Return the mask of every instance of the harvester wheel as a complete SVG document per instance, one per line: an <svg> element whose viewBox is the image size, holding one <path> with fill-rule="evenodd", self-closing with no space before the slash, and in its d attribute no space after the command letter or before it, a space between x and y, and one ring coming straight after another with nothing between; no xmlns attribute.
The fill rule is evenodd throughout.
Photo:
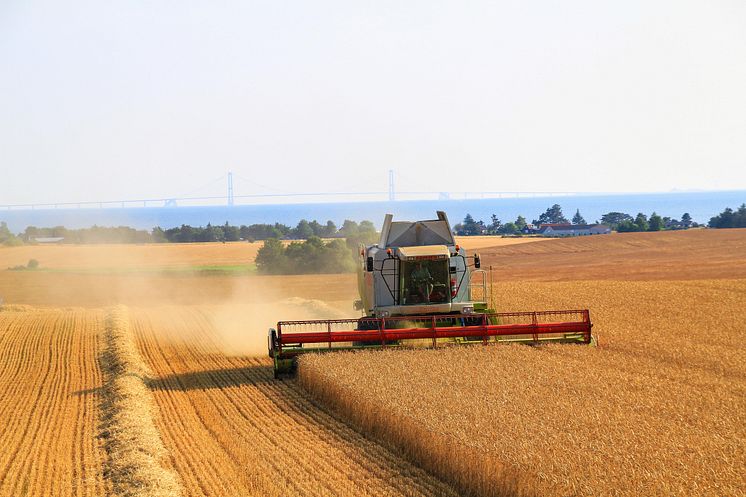
<svg viewBox="0 0 746 497"><path fill-rule="evenodd" d="M473 315L475 316L463 317L460 318L463 326L478 326L482 324L483 319L481 315ZM468 337L463 340L469 342L480 342L484 341L485 337L481 336L476 336L472 337Z"/></svg>
<svg viewBox="0 0 746 497"><path fill-rule="evenodd" d="M270 328L269 333L268 354L270 358L274 358L274 351L275 345L277 342L277 338L276 331L274 328Z"/></svg>

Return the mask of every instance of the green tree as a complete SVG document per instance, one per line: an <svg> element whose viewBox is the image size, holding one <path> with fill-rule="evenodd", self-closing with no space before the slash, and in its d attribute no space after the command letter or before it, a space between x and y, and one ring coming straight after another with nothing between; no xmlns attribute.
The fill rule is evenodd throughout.
<svg viewBox="0 0 746 497"><path fill-rule="evenodd" d="M456 233L461 236L471 236L478 235L482 234L482 228L483 222L481 226L479 222L475 221L471 214L467 213L461 225L461 229Z"/></svg>
<svg viewBox="0 0 746 497"><path fill-rule="evenodd" d="M543 213L540 216L538 220L534 220L534 225L549 224L568 224L569 222L563 215L561 206L558 204L554 204Z"/></svg>
<svg viewBox="0 0 746 497"><path fill-rule="evenodd" d="M624 220L618 224L616 228L617 232L635 232L640 230L637 224L632 220Z"/></svg>
<svg viewBox="0 0 746 497"><path fill-rule="evenodd" d="M323 236L329 238L334 237L337 233L337 228L334 222L330 220L328 220L325 227Z"/></svg>
<svg viewBox="0 0 746 497"><path fill-rule="evenodd" d="M293 237L297 239L307 239L314 235L313 229L308 221L304 219L302 219L293 231Z"/></svg>
<svg viewBox="0 0 746 497"><path fill-rule="evenodd" d="M168 241L166 236L164 230L158 226L155 226L151 231L151 240L156 243L163 243Z"/></svg>
<svg viewBox="0 0 746 497"><path fill-rule="evenodd" d="M342 226L339 230L339 232L343 237L348 238L358 235L358 226L356 222L348 219L345 219Z"/></svg>
<svg viewBox="0 0 746 497"><path fill-rule="evenodd" d="M518 215L517 219L513 222L518 230L521 231L526 228L527 224L526 220L522 215Z"/></svg>
<svg viewBox="0 0 746 497"><path fill-rule="evenodd" d="M492 214L491 217L491 221L489 225L487 227L487 232L490 234L495 234L499 233L499 230L502 224L498 217L494 214Z"/></svg>
<svg viewBox="0 0 746 497"><path fill-rule="evenodd" d="M578 209L577 208L575 215L574 215L572 220L572 224L577 225L582 225L587 224L585 220Z"/></svg>
<svg viewBox="0 0 746 497"><path fill-rule="evenodd" d="M0 222L0 244L8 246L22 245L22 240L16 236L9 230L6 222Z"/></svg>
<svg viewBox="0 0 746 497"><path fill-rule="evenodd" d="M314 220L313 220L308 223L312 231L314 236L320 237L324 236L323 235L324 226L319 223L318 221Z"/></svg>
<svg viewBox="0 0 746 497"><path fill-rule="evenodd" d="M363 233L376 233L376 230L374 225L371 221L367 220L362 220L364 221L361 221L358 227L358 232Z"/></svg>
<svg viewBox="0 0 746 497"><path fill-rule="evenodd" d="M610 213L603 214L601 218L601 223L608 226L612 229L617 229L620 224L626 221L629 222L633 222L634 218L630 215L626 213L618 212L608 212Z"/></svg>
<svg viewBox="0 0 746 497"><path fill-rule="evenodd" d="M318 237L314 236L310 236L303 242L293 242L286 247L285 254L288 260L290 272L297 274L317 273L322 272L321 269L325 263L324 258L324 242Z"/></svg>
<svg viewBox="0 0 746 497"><path fill-rule="evenodd" d="M682 225L686 228L689 228L692 224L692 219L689 213L687 212L682 215L681 221Z"/></svg>
<svg viewBox="0 0 746 497"><path fill-rule="evenodd" d="M367 245L375 243L378 239L379 235L372 221L362 220L359 225L350 221L346 228L344 225L340 232L345 234L345 243L348 248L356 253L358 248L361 243Z"/></svg>
<svg viewBox="0 0 746 497"><path fill-rule="evenodd" d="M343 240L338 239L325 243L320 237L312 236L304 241L297 241L290 243L286 248L279 240L273 239L266 240L257 255L256 261L258 272L268 274L299 274L352 272L355 268L355 259Z"/></svg>
<svg viewBox="0 0 746 497"><path fill-rule="evenodd" d="M653 212L650 217L648 223L648 231L658 231L662 230L664 225L663 220L656 212Z"/></svg>
<svg viewBox="0 0 746 497"><path fill-rule="evenodd" d="M648 223L647 216L642 213L638 213L638 214L635 219L634 224L638 227L637 231L647 231L649 227Z"/></svg>
<svg viewBox="0 0 746 497"><path fill-rule="evenodd" d="M200 227L194 229L193 236L191 241L204 242L209 242L224 241L224 235L222 227L212 226L209 222L205 228Z"/></svg>
<svg viewBox="0 0 746 497"><path fill-rule="evenodd" d="M712 228L742 228L746 227L746 204L742 204L736 211L728 207L720 214L710 219L708 226Z"/></svg>
<svg viewBox="0 0 746 497"><path fill-rule="evenodd" d="M292 230L287 226L276 222L274 225L266 224L253 224L249 226L240 226L240 237L245 240L263 240L271 238L282 238L288 236Z"/></svg>
<svg viewBox="0 0 746 497"><path fill-rule="evenodd" d="M519 230L516 224L511 222L508 222L501 226L500 231L501 232L499 233L511 235L509 234L515 234L519 232Z"/></svg>
<svg viewBox="0 0 746 497"><path fill-rule="evenodd" d="M227 220L225 224L222 228L223 234L223 240L228 242L231 241L236 241L240 240L240 231L238 227L229 225Z"/></svg>
<svg viewBox="0 0 746 497"><path fill-rule="evenodd" d="M258 272L266 274L284 274L288 269L288 261L283 243L277 239L272 238L264 241L263 246L258 250L255 262Z"/></svg>

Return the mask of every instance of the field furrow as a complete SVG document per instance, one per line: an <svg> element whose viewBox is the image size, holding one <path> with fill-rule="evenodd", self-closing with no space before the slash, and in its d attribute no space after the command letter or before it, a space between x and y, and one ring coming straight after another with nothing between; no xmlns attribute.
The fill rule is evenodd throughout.
<svg viewBox="0 0 746 497"><path fill-rule="evenodd" d="M269 360L227 356L208 310L166 307L141 309L132 312L133 327L143 356L158 378L150 384L161 413L159 428L172 457L172 464L183 480L186 495L325 495L334 496L357 495L456 495L452 489L379 445L368 440L313 404L308 395L293 382L273 381Z"/></svg>
<svg viewBox="0 0 746 497"><path fill-rule="evenodd" d="M8 495L81 496L107 494L109 487L103 476L104 455L97 438L97 388L101 382L101 373L97 363L99 333L102 323L101 311L40 309L26 312L0 311L0 354L4 359L0 374L0 409L4 421L0 427L0 445L4 450L0 465L0 496Z"/></svg>

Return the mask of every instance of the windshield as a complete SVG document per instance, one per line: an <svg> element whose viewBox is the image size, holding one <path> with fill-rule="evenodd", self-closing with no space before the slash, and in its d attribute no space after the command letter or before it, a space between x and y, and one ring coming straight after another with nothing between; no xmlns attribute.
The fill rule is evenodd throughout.
<svg viewBox="0 0 746 497"><path fill-rule="evenodd" d="M400 292L402 305L449 303L451 292L449 286L448 260L426 260L424 261L412 261L402 262L401 267Z"/></svg>

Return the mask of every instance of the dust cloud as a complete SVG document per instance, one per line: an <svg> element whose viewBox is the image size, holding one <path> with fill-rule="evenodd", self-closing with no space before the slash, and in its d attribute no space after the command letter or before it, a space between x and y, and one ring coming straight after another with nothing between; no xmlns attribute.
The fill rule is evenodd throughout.
<svg viewBox="0 0 746 497"><path fill-rule="evenodd" d="M101 308L123 304L134 310L141 308L164 308L158 319L161 329L178 326L174 340L204 340L206 330L223 354L266 356L268 330L282 320L338 318L357 317L351 305L357 294L354 274L330 274L270 276L251 274L208 274L196 271L161 271L155 259L164 255L148 257L150 247L140 246L125 252L125 247L111 257L110 263L104 260L111 247L98 246L83 248L97 251L94 260L85 261L87 253L66 250L64 257L53 250L61 247L44 247L56 255L58 265L84 269L56 271L0 271L0 296L6 305L44 307L71 307ZM172 318L186 308L199 310L205 322L186 322ZM126 255L126 270L114 271L100 269L122 265ZM202 263L210 263L212 254L205 251ZM181 247L165 247L175 251L185 250ZM152 247L158 253L164 247ZM253 254L245 254L247 258L253 260Z"/></svg>
<svg viewBox="0 0 746 497"><path fill-rule="evenodd" d="M240 303L225 304L212 307L209 319L216 333L220 340L221 352L228 355L266 356L268 348L268 329L276 327L277 322L281 320L335 319L353 316L350 304L350 312L344 313L341 309L321 300L296 297L291 297L273 301L269 300L263 303Z"/></svg>
<svg viewBox="0 0 746 497"><path fill-rule="evenodd" d="M296 285L289 284L287 277L277 276L260 278L254 277L234 279L230 294L221 302L209 306L207 317L217 337L221 352L228 355L266 356L268 348L268 329L276 327L277 322L283 320L332 319L353 316L351 300L331 302L317 298L300 297L294 290ZM321 275L309 275L305 278L293 278L300 283L307 281L316 282ZM324 298L323 294L317 296Z"/></svg>

